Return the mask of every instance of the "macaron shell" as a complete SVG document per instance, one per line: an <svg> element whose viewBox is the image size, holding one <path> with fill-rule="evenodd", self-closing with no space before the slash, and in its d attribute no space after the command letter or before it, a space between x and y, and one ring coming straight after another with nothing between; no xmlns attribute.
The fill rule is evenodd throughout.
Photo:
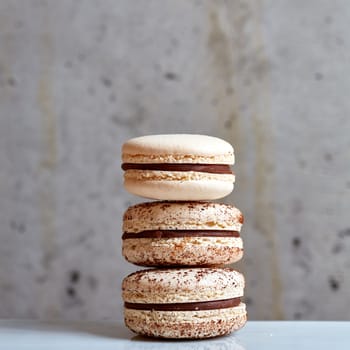
<svg viewBox="0 0 350 350"><path fill-rule="evenodd" d="M149 311L124 308L124 318L126 326L138 334L155 337L179 339L198 339L215 337L228 334L243 327L247 320L245 303L241 303L238 307L201 311Z"/></svg>
<svg viewBox="0 0 350 350"><path fill-rule="evenodd" d="M143 197L158 200L213 200L222 198L228 195L233 191L234 185L234 177L230 180L224 177L226 175L219 175L215 178L212 176L202 176L202 179L198 180L186 180L185 177L181 181L180 179L168 180L161 179L157 180L139 180L127 177L127 173L126 171L124 181L124 186L127 191L132 194Z"/></svg>
<svg viewBox="0 0 350 350"><path fill-rule="evenodd" d="M150 135L134 138L123 144L122 151L122 158L123 162L140 163L190 163L213 164L234 164L234 151L231 145L227 142L221 139L212 136L191 134L171 134L169 135Z"/></svg>
<svg viewBox="0 0 350 350"><path fill-rule="evenodd" d="M197 302L218 300L235 298L243 296L245 282L242 274L230 268L183 268L181 269L156 269L142 270L134 273L123 279L122 286L122 294L124 302L135 303L180 303Z"/></svg>
<svg viewBox="0 0 350 350"><path fill-rule="evenodd" d="M144 266L205 266L231 264L240 260L243 255L243 243L241 237L182 237L180 238L154 239L146 238L140 238L123 240L122 253L126 260L137 265Z"/></svg>
<svg viewBox="0 0 350 350"><path fill-rule="evenodd" d="M156 202L146 202L131 206L126 210L123 216L123 231L137 233L146 230L229 230L240 231L244 220L243 216L240 210L232 205L212 202L178 201L180 202L162 201Z"/></svg>

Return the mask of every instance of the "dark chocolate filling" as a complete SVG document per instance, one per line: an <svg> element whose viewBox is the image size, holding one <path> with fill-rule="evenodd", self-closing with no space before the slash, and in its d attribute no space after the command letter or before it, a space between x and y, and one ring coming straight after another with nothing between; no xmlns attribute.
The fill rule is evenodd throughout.
<svg viewBox="0 0 350 350"><path fill-rule="evenodd" d="M190 237L239 237L240 233L237 231L213 230L147 230L136 233L124 232L122 236L123 240L127 239L150 238L167 238Z"/></svg>
<svg viewBox="0 0 350 350"><path fill-rule="evenodd" d="M133 169L138 170L148 170L171 171L191 171L211 173L222 174L233 174L229 165L223 164L202 164L180 163L123 163L121 167L124 170L129 170Z"/></svg>
<svg viewBox="0 0 350 350"><path fill-rule="evenodd" d="M168 311L187 311L208 310L228 308L235 307L239 305L241 301L239 296L238 298L200 302L178 303L157 304L147 303L133 303L125 302L124 304L125 308L131 309L142 310Z"/></svg>

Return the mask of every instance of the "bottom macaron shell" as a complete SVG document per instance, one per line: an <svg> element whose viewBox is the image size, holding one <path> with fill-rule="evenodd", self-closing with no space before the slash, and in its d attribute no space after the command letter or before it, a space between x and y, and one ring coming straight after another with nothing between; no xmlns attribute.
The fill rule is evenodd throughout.
<svg viewBox="0 0 350 350"><path fill-rule="evenodd" d="M225 197L231 193L234 186L233 181L223 181L219 179L211 179L209 180L205 179L199 180L187 180L178 181L174 179L172 180L141 180L125 179L124 186L131 193L143 197L161 200L213 200Z"/></svg>
<svg viewBox="0 0 350 350"><path fill-rule="evenodd" d="M124 308L124 317L126 326L136 333L145 336L166 338L179 339L198 339L209 338L226 335L243 327L247 319L245 303L242 303L236 307L212 310L180 311L171 311L139 310Z"/></svg>
<svg viewBox="0 0 350 350"><path fill-rule="evenodd" d="M133 239L127 239L123 241L123 247L122 251L123 255L128 261L137 265L144 266L202 266L230 264L239 261L243 255L243 246L241 237L184 237L180 238L154 239L145 238Z"/></svg>

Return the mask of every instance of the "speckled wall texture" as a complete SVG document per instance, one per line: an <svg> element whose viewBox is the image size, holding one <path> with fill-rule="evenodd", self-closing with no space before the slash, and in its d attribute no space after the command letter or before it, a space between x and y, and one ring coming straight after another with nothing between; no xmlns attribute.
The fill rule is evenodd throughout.
<svg viewBox="0 0 350 350"><path fill-rule="evenodd" d="M126 207L141 200L123 191L119 157L121 144L128 138L145 134L186 132L210 134L225 138L235 146L237 184L233 194L225 200L236 205L245 213L246 222L243 231L246 253L239 267L247 277L246 298L250 319L350 319L350 308L344 306L348 302L350 286L350 98L349 36L350 2L321 0L299 1L246 0L236 1L140 0L72 1L0 0L0 317L90 320L116 319L121 317L120 285L122 277L137 268L121 259L121 216Z"/></svg>

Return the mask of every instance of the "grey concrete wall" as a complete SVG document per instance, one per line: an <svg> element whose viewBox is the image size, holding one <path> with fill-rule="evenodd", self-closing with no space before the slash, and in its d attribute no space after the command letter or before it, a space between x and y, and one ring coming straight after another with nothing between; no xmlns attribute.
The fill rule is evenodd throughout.
<svg viewBox="0 0 350 350"><path fill-rule="evenodd" d="M145 134L185 132L210 134L225 138L235 146L237 183L235 192L225 200L236 205L245 213L246 223L242 232L246 250L244 260L238 265L247 278L246 298L250 319L350 319L350 309L344 306L349 299L350 237L350 98L349 35L350 3L346 1L311 0L307 1L172 1L140 0L72 1L0 0L0 317L81 319L100 320L121 318L120 286L122 277L136 269L121 258L121 216L126 207L142 200L123 191L120 167L120 146L128 138Z"/></svg>

